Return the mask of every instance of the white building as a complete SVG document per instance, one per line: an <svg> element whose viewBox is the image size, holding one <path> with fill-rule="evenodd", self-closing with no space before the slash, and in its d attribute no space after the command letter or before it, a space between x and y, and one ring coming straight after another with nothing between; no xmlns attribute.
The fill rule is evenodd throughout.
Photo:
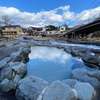
<svg viewBox="0 0 100 100"><path fill-rule="evenodd" d="M66 24L65 24L61 26L60 27L59 29L60 33L65 33L67 29L68 28Z"/></svg>

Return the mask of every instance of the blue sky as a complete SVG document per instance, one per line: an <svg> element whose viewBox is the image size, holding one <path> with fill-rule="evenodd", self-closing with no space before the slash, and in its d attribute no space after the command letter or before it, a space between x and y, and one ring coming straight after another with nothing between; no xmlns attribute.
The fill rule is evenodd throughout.
<svg viewBox="0 0 100 100"><path fill-rule="evenodd" d="M72 26L80 24L86 23L93 19L94 16L98 16L100 12L100 0L0 0L0 17L4 15L8 15L15 23L15 24L19 24L24 27L33 26L43 26L51 24L54 25L61 25L65 23L65 22L70 26Z"/></svg>

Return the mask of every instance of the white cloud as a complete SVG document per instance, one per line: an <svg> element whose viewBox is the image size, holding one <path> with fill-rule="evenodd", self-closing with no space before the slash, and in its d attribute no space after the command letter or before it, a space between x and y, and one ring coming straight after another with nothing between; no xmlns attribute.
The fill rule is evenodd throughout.
<svg viewBox="0 0 100 100"><path fill-rule="evenodd" d="M50 23L55 22L59 22L57 21L62 22L63 21L62 18L63 17L59 14L53 13L55 12L49 11L51 12L45 12L44 14L44 18L46 21L47 22L52 22Z"/></svg>
<svg viewBox="0 0 100 100"><path fill-rule="evenodd" d="M97 7L97 8L86 10L85 10L80 13L76 15L75 20L75 21L83 23L85 23L96 18L100 15L100 7Z"/></svg>
<svg viewBox="0 0 100 100"><path fill-rule="evenodd" d="M56 60L60 62L64 63L67 61L65 60L71 59L71 55L67 54L67 53L62 51L62 50L52 47L53 48L45 47L41 47L35 46L37 47L31 47L31 51L33 51L29 54L29 58L32 59L37 59L38 58L44 60L45 61L49 60L47 61L55 61Z"/></svg>
<svg viewBox="0 0 100 100"><path fill-rule="evenodd" d="M12 7L6 8L8 7L0 7L0 12L2 12L0 15L12 15L16 14L20 12L18 9Z"/></svg>
<svg viewBox="0 0 100 100"><path fill-rule="evenodd" d="M13 22L14 20L15 24L18 24L24 27L33 26L45 26L46 24L50 25L48 24L53 24L57 25L59 22L63 24L65 22L81 23L79 22L83 23L86 22L92 19L93 19L94 15L98 15L100 12L100 7L95 8L93 9L85 10L78 14L74 13L76 12L72 12L70 11L70 7L69 5L67 6L62 6L49 11L42 10L42 11L36 13L32 12L34 13L26 12L22 12L19 10L13 7L4 7L0 6L0 12L3 12L0 15L0 17L4 15L8 15L12 20Z"/></svg>
<svg viewBox="0 0 100 100"><path fill-rule="evenodd" d="M63 19L66 20L72 20L75 16L74 12L66 11L68 12L64 12L62 15Z"/></svg>
<svg viewBox="0 0 100 100"><path fill-rule="evenodd" d="M55 10L59 10L68 11L70 8L69 4L68 6L62 6L55 9Z"/></svg>

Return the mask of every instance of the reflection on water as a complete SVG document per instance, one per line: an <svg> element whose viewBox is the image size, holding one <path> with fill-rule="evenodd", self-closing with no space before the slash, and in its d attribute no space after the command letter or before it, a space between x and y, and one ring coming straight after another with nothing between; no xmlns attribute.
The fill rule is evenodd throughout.
<svg viewBox="0 0 100 100"><path fill-rule="evenodd" d="M71 55L68 54L62 50L52 47L44 47L34 46L36 47L31 47L31 51L32 51L30 55L29 53L29 58L32 59L37 59L35 58L42 59L44 61L58 61L62 63L65 63L67 59L71 58Z"/></svg>
<svg viewBox="0 0 100 100"><path fill-rule="evenodd" d="M58 80L62 80L70 78L70 75L71 71L77 67L86 67L83 62L79 59L78 59L71 57L72 56L62 50L57 48L51 47L44 47L34 46L36 47L31 47L31 53L29 55L30 61L27 63L28 75L34 75L39 77L51 83L53 81Z"/></svg>

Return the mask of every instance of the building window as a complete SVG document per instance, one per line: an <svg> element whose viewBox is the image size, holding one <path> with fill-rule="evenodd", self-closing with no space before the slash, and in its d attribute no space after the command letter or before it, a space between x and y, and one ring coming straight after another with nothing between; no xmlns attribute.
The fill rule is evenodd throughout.
<svg viewBox="0 0 100 100"><path fill-rule="evenodd" d="M64 28L61 28L62 31Z"/></svg>
<svg viewBox="0 0 100 100"><path fill-rule="evenodd" d="M16 29L16 27L13 27L13 29Z"/></svg>

